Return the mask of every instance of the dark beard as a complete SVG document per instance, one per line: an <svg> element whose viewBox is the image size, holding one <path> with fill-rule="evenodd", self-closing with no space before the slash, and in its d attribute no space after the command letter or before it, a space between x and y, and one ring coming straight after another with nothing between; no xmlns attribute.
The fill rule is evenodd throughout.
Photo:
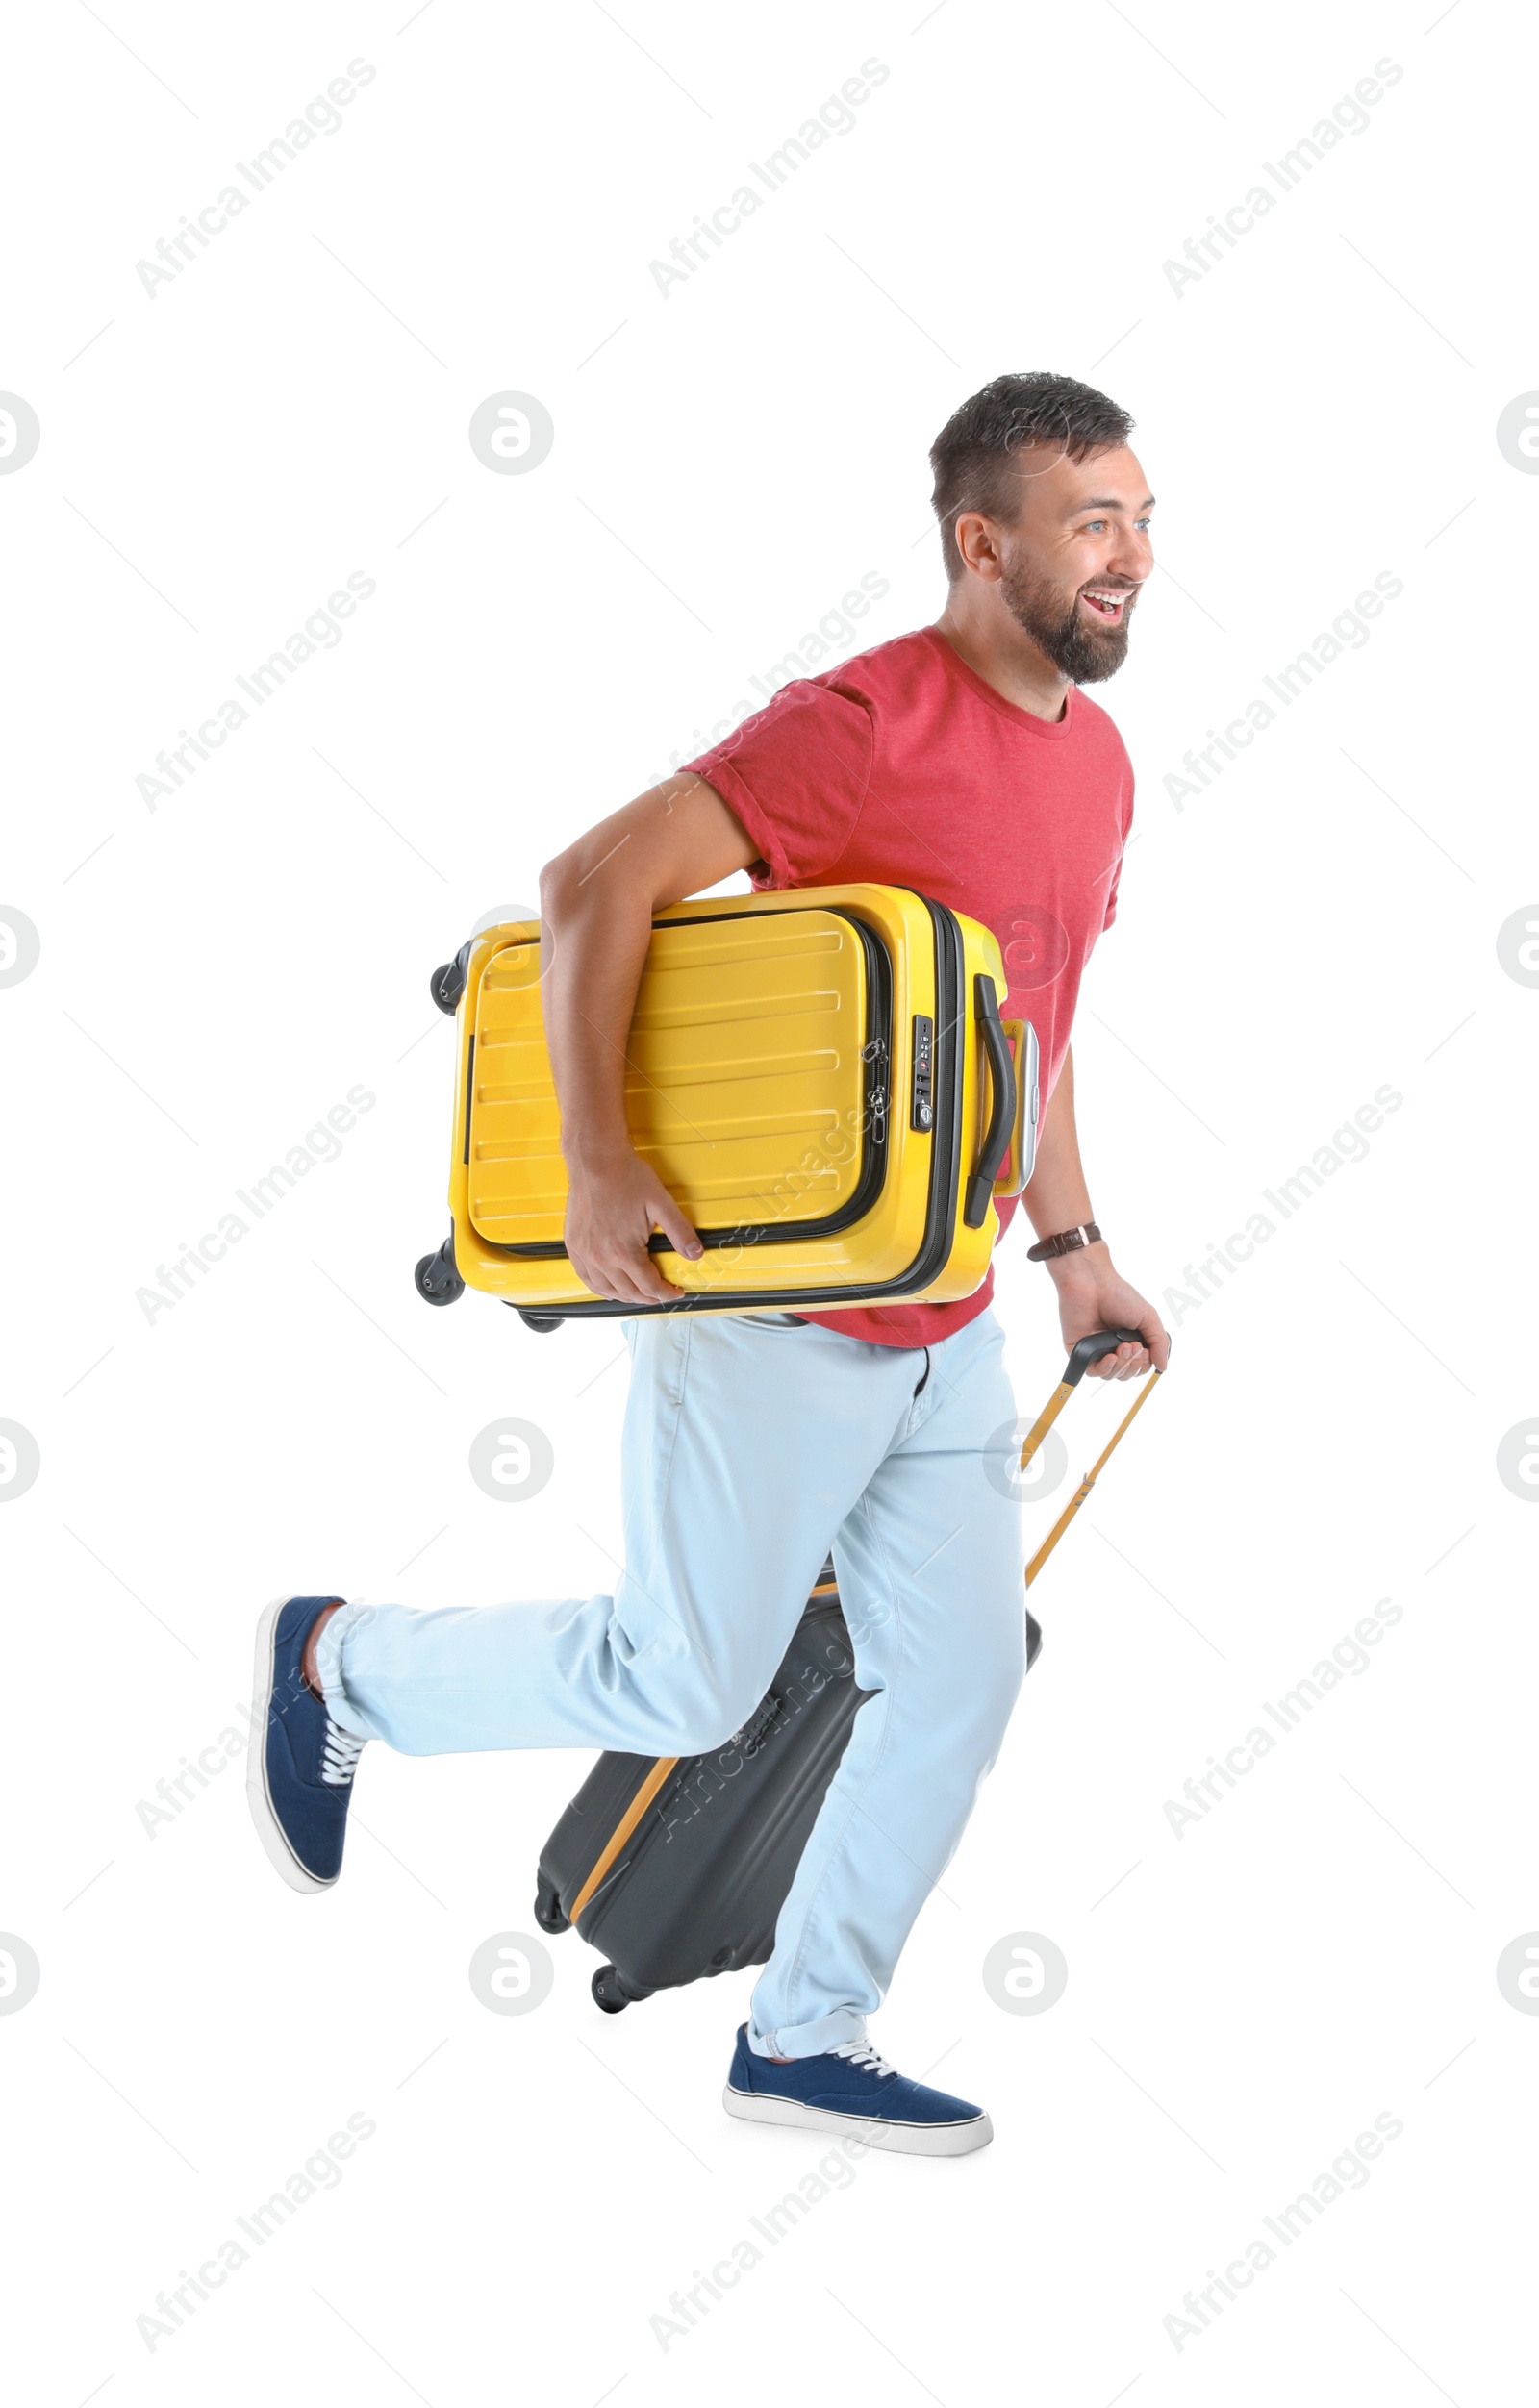
<svg viewBox="0 0 1539 2408"><path fill-rule="evenodd" d="M1078 620L1076 595L1065 616L1056 589L1031 579L1022 569L1006 563L1001 573L1001 592L1009 610L1037 647L1062 674L1079 687L1103 681L1115 675L1125 660L1133 603L1126 605L1122 624L1103 633Z"/></svg>

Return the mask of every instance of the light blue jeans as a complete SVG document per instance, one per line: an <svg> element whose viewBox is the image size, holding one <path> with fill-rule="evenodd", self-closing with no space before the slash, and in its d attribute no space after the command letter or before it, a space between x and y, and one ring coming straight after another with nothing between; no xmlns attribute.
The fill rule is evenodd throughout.
<svg viewBox="0 0 1539 2408"><path fill-rule="evenodd" d="M773 1953L753 1993L749 2043L762 2054L801 2057L863 2037L921 1906L949 1861L1002 1739L1023 1672L1024 1606L1020 1508L984 1475L990 1439L1006 1464L1016 1406L1002 1366L1002 1333L990 1310L930 1349L894 1349L779 1317L662 1315L626 1323L633 1368L621 1448L625 1566L613 1595L428 1611L353 1603L331 1618L316 1651L330 1711L344 1728L413 1754L561 1745L682 1756L720 1746L746 1719L768 1688L831 1548L861 1689L869 1691L779 1919Z"/></svg>

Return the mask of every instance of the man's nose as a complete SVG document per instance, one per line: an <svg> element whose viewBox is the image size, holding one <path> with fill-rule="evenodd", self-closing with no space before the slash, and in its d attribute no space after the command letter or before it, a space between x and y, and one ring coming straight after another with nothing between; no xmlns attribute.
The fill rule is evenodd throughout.
<svg viewBox="0 0 1539 2408"><path fill-rule="evenodd" d="M1140 582L1144 581L1151 572L1153 561L1151 538L1135 530L1127 530L1120 536L1112 557L1107 563L1108 572Z"/></svg>

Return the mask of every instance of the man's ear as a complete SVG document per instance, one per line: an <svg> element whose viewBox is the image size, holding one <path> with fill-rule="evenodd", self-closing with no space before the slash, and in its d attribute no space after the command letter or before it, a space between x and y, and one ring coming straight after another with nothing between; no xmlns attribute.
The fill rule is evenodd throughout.
<svg viewBox="0 0 1539 2408"><path fill-rule="evenodd" d="M1002 567L998 527L985 513L964 510L958 514L954 522L953 535L957 549L967 569L990 582L998 582Z"/></svg>

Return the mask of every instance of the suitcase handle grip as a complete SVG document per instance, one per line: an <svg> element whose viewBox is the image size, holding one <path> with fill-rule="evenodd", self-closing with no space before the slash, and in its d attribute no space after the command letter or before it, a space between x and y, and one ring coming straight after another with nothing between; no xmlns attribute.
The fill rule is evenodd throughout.
<svg viewBox="0 0 1539 2408"><path fill-rule="evenodd" d="M1026 1059L1028 1023L1022 1020L1002 1020L1003 1031L1012 1047L1018 1091L1017 1103L1005 1164L996 1184L995 1198L1019 1196L1024 1185L1025 1150L1025 1132L1028 1108L1033 1127L1037 1118L1037 1100L1034 1081L1026 1081L1022 1066Z"/></svg>
<svg viewBox="0 0 1539 2408"><path fill-rule="evenodd" d="M1142 1345L1146 1342L1139 1331L1118 1328L1094 1332L1079 1341L1069 1354L1063 1378L1023 1442L1019 1467L1023 1471L1091 1365L1124 1342ZM1149 1387L1143 1391L1139 1402L1152 1391L1152 1385L1162 1374L1153 1372Z"/></svg>
<svg viewBox="0 0 1539 2408"><path fill-rule="evenodd" d="M1009 1152L1017 1119L1018 1091L1015 1066L1000 1016L995 981L981 971L974 976L974 1016L989 1070L991 1112L981 1141L976 1166L967 1184L963 1218L969 1228L981 1227L988 1210L996 1181Z"/></svg>
<svg viewBox="0 0 1539 2408"><path fill-rule="evenodd" d="M1064 1386L1075 1387L1089 1367L1123 1342L1143 1345L1147 1343L1139 1330L1116 1329L1092 1333L1078 1342L1070 1354L1064 1375Z"/></svg>

